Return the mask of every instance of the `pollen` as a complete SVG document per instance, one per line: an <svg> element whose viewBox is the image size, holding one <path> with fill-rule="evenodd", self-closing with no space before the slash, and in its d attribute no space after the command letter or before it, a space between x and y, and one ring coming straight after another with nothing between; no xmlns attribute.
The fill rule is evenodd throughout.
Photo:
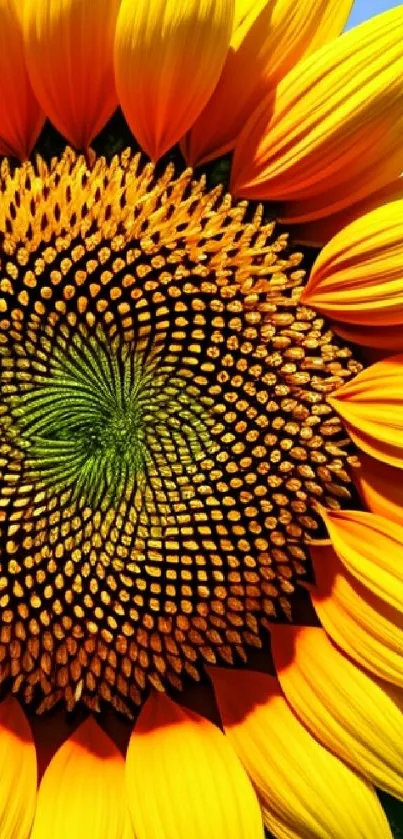
<svg viewBox="0 0 403 839"><path fill-rule="evenodd" d="M103 700L130 716L149 687L181 689L184 679L200 680L204 664L246 662L250 648L261 646L261 632L272 620L292 619L296 592L309 573L308 545L322 527L316 502L334 510L349 503L352 490L348 467L354 449L326 397L360 370L360 364L314 311L299 302L305 279L301 253L291 253L286 236L264 220L262 207L234 201L218 187L211 190L188 169L177 177L171 164L162 175L128 151L108 163L102 157L89 162L69 150L48 168L40 158L11 172L5 163L1 170L0 355L1 359L0 454L0 680L11 679L13 690L40 713L61 700L71 710L80 699L95 711Z"/></svg>

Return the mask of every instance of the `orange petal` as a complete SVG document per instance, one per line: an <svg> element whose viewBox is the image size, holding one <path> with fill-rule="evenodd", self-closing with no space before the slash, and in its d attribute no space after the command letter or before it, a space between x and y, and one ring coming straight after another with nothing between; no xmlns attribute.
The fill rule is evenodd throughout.
<svg viewBox="0 0 403 839"><path fill-rule="evenodd" d="M115 55L116 82L120 103L127 120L141 146L153 160L158 159L184 135L198 116L215 88L225 60L231 36L234 10L234 0L172 0L135 0L122 0L116 32Z"/></svg>
<svg viewBox="0 0 403 839"><path fill-rule="evenodd" d="M229 742L218 728L197 714L177 705L164 695L153 693L146 702L140 714L129 744L126 763L128 801L136 839L149 839L153 836L163 839L181 839L187 837L200 839L263 839L263 828L259 806L250 782Z"/></svg>
<svg viewBox="0 0 403 839"><path fill-rule="evenodd" d="M337 213L313 221L300 224L293 227L292 235L294 241L320 248L343 228L359 217L392 201L403 199L403 177L401 176L370 195Z"/></svg>
<svg viewBox="0 0 403 839"><path fill-rule="evenodd" d="M398 177L402 169L403 91L401 80L403 69L403 6L399 6L356 27L322 48L297 65L261 103L245 125L236 147L233 165L232 192L241 197L278 201L301 201L297 221L319 218L361 199Z"/></svg>
<svg viewBox="0 0 403 839"><path fill-rule="evenodd" d="M348 185L349 200L346 204L343 192L346 188L345 184L336 184L326 192L311 196L308 203L305 196L301 200L291 201L283 205L278 215L278 220L287 225L296 225L298 230L303 224L314 221L318 223L320 229L321 223L325 224L328 216L332 219L336 216L340 217L350 212L350 207L361 206L364 213L366 203L371 210L371 196L376 194L380 196L384 193L386 198L390 192L390 200L402 197L401 192L396 185L401 175L403 164L403 155L396 154L393 160L393 170L390 177L386 177L388 161L380 157L379 161L363 173L357 167L357 173L351 175Z"/></svg>
<svg viewBox="0 0 403 839"><path fill-rule="evenodd" d="M341 416L353 441L365 452L380 460L403 469L403 392L402 387L403 355L397 355L380 361L359 373L352 381L344 385L328 397L328 401Z"/></svg>
<svg viewBox="0 0 403 839"><path fill-rule="evenodd" d="M29 80L25 65L22 34L20 17L22 0L0 0L0 155L12 155L22 161L28 158L43 126L45 118L35 97Z"/></svg>
<svg viewBox="0 0 403 839"><path fill-rule="evenodd" d="M0 756L1 776L0 799L0 839L29 839L35 809L37 774L35 748L30 727L24 715L18 702L10 696L0 704Z"/></svg>
<svg viewBox="0 0 403 839"><path fill-rule="evenodd" d="M341 337L347 341L359 344L362 347L370 347L382 350L387 354L403 351L403 332L400 326L378 326L375 331L372 327L343 325L339 323L332 323L332 329Z"/></svg>
<svg viewBox="0 0 403 839"><path fill-rule="evenodd" d="M391 837L387 822L373 789L343 763L319 744L299 722L287 702L275 678L262 673L215 668L211 668L210 673L226 734L249 774L261 800L266 827L280 839L324 839L328 837L335 839L361 839L365 836Z"/></svg>
<svg viewBox="0 0 403 839"><path fill-rule="evenodd" d="M398 688L380 682L369 676L336 649L322 628L314 627L298 627L277 625L272 627L272 650L280 683L287 699L298 716L319 741L375 784L399 798L403 798L403 715L401 710L402 696Z"/></svg>
<svg viewBox="0 0 403 839"><path fill-rule="evenodd" d="M39 789L37 809L31 839L74 839L121 839L126 817L124 794L124 759L113 743L92 718L88 718L73 734L56 753L46 770Z"/></svg>
<svg viewBox="0 0 403 839"><path fill-rule="evenodd" d="M403 619L403 586L401 586L401 598L400 611L397 611L371 592L348 573L331 546L311 546L311 553L315 574L315 586L310 587L310 595L317 614L323 626L334 642L347 654L375 675L403 688Z"/></svg>
<svg viewBox="0 0 403 839"><path fill-rule="evenodd" d="M350 573L371 591L395 609L403 612L403 527L379 515L360 511L335 511L320 509L325 522L333 547L339 558Z"/></svg>
<svg viewBox="0 0 403 839"><path fill-rule="evenodd" d="M328 317L340 322L359 326L372 327L376 334L378 326L403 326L403 200L389 203L359 218L346 227L325 245L314 263L308 283L302 294L302 301ZM354 336L354 328L350 327L350 331Z"/></svg>
<svg viewBox="0 0 403 839"><path fill-rule="evenodd" d="M295 0L291 15L289 0L258 0L246 2L236 2L236 14L229 52L217 87L183 144L184 155L192 167L231 150L247 119L266 93L275 86L298 61L339 34L347 21L352 5L352 0L317 0L308 4L302 0Z"/></svg>
<svg viewBox="0 0 403 839"><path fill-rule="evenodd" d="M361 453L359 459L359 465L353 469L355 481L366 507L371 511L392 520L403 526L403 484L400 470L373 459L367 455Z"/></svg>
<svg viewBox="0 0 403 839"><path fill-rule="evenodd" d="M119 0L97 0L93 3L74 0L25 0L24 15L24 37L27 66L34 91L46 114L55 126L76 148L86 149L105 124L117 106L117 101L113 73L113 40Z"/></svg>

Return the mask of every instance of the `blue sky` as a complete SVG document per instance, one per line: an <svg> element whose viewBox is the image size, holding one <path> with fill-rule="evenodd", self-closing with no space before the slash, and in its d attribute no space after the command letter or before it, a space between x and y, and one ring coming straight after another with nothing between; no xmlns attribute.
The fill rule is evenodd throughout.
<svg viewBox="0 0 403 839"><path fill-rule="evenodd" d="M394 2L394 0L355 0L351 16L346 28L350 28L365 20L370 18L377 14L394 7L401 5L401 2Z"/></svg>

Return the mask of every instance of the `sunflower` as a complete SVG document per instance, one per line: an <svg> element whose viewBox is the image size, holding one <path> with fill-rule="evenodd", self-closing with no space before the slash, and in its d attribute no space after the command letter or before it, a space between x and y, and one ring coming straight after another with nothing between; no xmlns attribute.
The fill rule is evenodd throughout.
<svg viewBox="0 0 403 839"><path fill-rule="evenodd" d="M265 827L278 839L386 839L392 835L374 788L403 799L403 549L402 240L403 6L338 37L350 12L351 0L165 0L0 0L0 345L2 396L0 406L0 690L0 839L262 839ZM116 125L131 142L111 155ZM57 129L61 152L48 155ZM119 105L128 129L114 114Z"/></svg>

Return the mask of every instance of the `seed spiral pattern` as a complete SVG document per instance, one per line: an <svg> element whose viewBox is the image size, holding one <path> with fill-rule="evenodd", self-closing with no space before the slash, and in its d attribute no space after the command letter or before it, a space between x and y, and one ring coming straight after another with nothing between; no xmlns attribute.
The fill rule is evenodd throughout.
<svg viewBox="0 0 403 839"><path fill-rule="evenodd" d="M236 204L218 188L210 191L188 171L175 178L171 165L161 176L127 151L108 165L102 157L91 164L68 150L58 162L25 164L13 174L2 165L0 351L2 365L0 530L0 680L12 679L13 689L42 712L62 698L70 709L81 697L92 710L104 699L128 715L148 686L181 688L183 675L199 680L203 663L246 661L248 647L260 645L260 631L270 620L292 615L294 588L307 572L307 541L321 526L314 501L336 508L350 499L350 481L347 464L353 449L339 420L325 400L328 394L361 369L348 348L342 346L322 319L299 302L304 276L300 254L289 254L286 235L276 235L273 224L264 223L260 206L252 214L244 201Z"/></svg>

